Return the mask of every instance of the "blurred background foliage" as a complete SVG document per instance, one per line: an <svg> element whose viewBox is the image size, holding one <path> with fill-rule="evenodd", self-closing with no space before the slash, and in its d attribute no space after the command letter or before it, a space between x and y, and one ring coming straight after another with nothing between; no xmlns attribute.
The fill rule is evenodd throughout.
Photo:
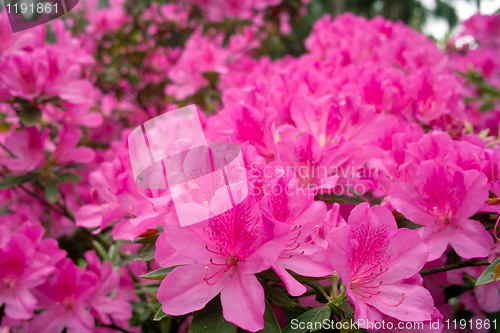
<svg viewBox="0 0 500 333"><path fill-rule="evenodd" d="M351 12L357 15L371 18L380 15L388 19L395 21L401 21L419 31L422 31L425 23L431 18L440 18L447 21L449 32L459 24L459 19L456 8L457 4L457 0L434 0L434 6L431 10L428 5L429 1L413 0L312 0L310 1L307 15L294 22L292 35L286 36L283 45L277 46L275 52L271 52L271 56L278 57L287 54L299 55L305 52L303 45L303 39L306 38L317 19L328 13L334 17L342 14L346 12ZM479 11L481 7L480 3L493 0L467 0L473 2Z"/></svg>

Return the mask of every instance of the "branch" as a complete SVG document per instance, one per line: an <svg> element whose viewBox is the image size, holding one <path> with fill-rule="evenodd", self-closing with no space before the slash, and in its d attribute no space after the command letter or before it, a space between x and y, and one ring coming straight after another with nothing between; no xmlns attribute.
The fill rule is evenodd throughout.
<svg viewBox="0 0 500 333"><path fill-rule="evenodd" d="M466 267L481 266L485 266L489 265L488 261L485 259L479 260L474 258L462 262L446 265L445 266L426 269L419 271L422 276L439 273Z"/></svg>
<svg viewBox="0 0 500 333"><path fill-rule="evenodd" d="M12 158L17 158L17 156L5 146L1 143L0 142L0 147L6 151Z"/></svg>

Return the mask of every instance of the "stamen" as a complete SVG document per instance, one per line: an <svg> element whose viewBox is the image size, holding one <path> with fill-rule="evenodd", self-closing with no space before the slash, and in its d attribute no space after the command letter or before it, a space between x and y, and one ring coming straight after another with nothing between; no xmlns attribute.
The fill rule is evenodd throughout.
<svg viewBox="0 0 500 333"><path fill-rule="evenodd" d="M279 259L289 259L293 257L293 255L291 255L287 257L281 257L280 255Z"/></svg>
<svg viewBox="0 0 500 333"><path fill-rule="evenodd" d="M132 208L133 207L129 206L129 214L131 219L134 219L135 218L133 214L132 213Z"/></svg>
<svg viewBox="0 0 500 333"><path fill-rule="evenodd" d="M300 247L308 245L314 242L317 237L318 237L319 233L319 225L317 225L315 226L316 230L316 234L315 235L309 242L302 244L299 243L298 247Z"/></svg>
<svg viewBox="0 0 500 333"><path fill-rule="evenodd" d="M483 168L482 167L481 162L479 158L475 152L474 154L473 154L476 160L477 161L480 168L480 170L481 172Z"/></svg>
<svg viewBox="0 0 500 333"><path fill-rule="evenodd" d="M141 191L138 185L136 184L137 185L137 189L140 195L144 198L150 200L148 199L152 199L147 197L141 192Z"/></svg>
<svg viewBox="0 0 500 333"><path fill-rule="evenodd" d="M215 282L211 283L208 281L211 279L220 272L221 271L219 271L209 278L207 278L207 275L209 268L208 266L205 266L205 274L204 279L207 284L211 286L215 285L216 284L220 281L227 271L228 270L223 270L221 275Z"/></svg>
<svg viewBox="0 0 500 333"><path fill-rule="evenodd" d="M94 194L95 192L95 188L91 188L90 197L93 204L96 205L101 206L95 201Z"/></svg>
<svg viewBox="0 0 500 333"><path fill-rule="evenodd" d="M403 301L405 296L405 292L401 292L402 296L402 298L400 302L394 305L389 304L383 301L375 295L373 295L374 297L382 303L388 306L392 307L396 307L402 304Z"/></svg>
<svg viewBox="0 0 500 333"><path fill-rule="evenodd" d="M220 252L213 251L215 250L210 250L208 247L208 245L205 245L205 250L206 248L208 252L215 254L222 254L222 247L221 250Z"/></svg>
<svg viewBox="0 0 500 333"><path fill-rule="evenodd" d="M210 258L210 263L217 266L226 266L227 268L227 261L226 259L225 263L221 264L223 263L214 263L212 258Z"/></svg>

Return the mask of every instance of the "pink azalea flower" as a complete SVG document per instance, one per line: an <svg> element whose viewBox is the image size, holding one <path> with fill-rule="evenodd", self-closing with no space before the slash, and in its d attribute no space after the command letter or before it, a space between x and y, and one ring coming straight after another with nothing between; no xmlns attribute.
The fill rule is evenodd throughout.
<svg viewBox="0 0 500 333"><path fill-rule="evenodd" d="M64 53L57 47L48 46L44 49L43 60L47 69L47 75L43 93L48 96L58 96L62 99L75 104L82 104L88 101L92 94L91 93L93 89L92 84L87 80L80 79L80 75L81 69L80 65L73 62L73 58Z"/></svg>
<svg viewBox="0 0 500 333"><path fill-rule="evenodd" d="M366 202L355 207L349 217L347 225L333 229L329 236L327 254L333 266L346 286L346 292L347 296L355 308L355 319L375 320L380 321L384 318L382 314L388 315L402 321L430 321L433 310L433 302L432 297L426 289L419 285L408 284L403 281L417 274L427 260L428 254L426 247L421 241L417 232L406 229L398 229L393 216L389 210L381 206L370 207Z"/></svg>
<svg viewBox="0 0 500 333"><path fill-rule="evenodd" d="M158 239L155 257L160 262L166 262L170 265L186 265L175 268L161 283L157 296L165 313L173 315L182 315L201 309L220 292L225 319L253 333L264 328L263 314L265 309L264 292L255 274L269 268L275 262L286 245L289 227L286 223L278 223L260 214L258 204L249 199L235 207L206 221L181 228L173 210L165 223L164 233Z"/></svg>
<svg viewBox="0 0 500 333"><path fill-rule="evenodd" d="M110 161L106 161L101 163L96 171L92 172L89 177L89 181L92 189L90 195L90 199L93 203L81 206L75 215L76 225L88 228L99 228L95 232L99 232L112 222L127 217L133 217L133 213L139 215L136 211L136 206L144 199L139 192L138 188L134 181L129 160L128 150L119 145L117 155L119 157L113 156ZM126 234L123 239L129 239L130 235Z"/></svg>
<svg viewBox="0 0 500 333"><path fill-rule="evenodd" d="M60 164L73 163L87 163L93 160L95 155L94 151L90 148L86 147L77 147L82 135L82 131L77 128L72 128L66 125L59 134L59 142L53 154L53 157L56 162Z"/></svg>
<svg viewBox="0 0 500 333"><path fill-rule="evenodd" d="M82 272L81 268L75 266L69 258L65 258L56 265L56 270L53 276L48 279L43 285L39 286L36 296L39 302L39 306L45 309L44 311L34 317L29 324L27 331L29 333L61 333L66 326L67 333L92 333L94 329L94 319L90 312L87 310L91 303L93 292L97 286L98 280L94 273L90 272Z"/></svg>
<svg viewBox="0 0 500 333"><path fill-rule="evenodd" d="M119 296L115 297L109 295L114 291L120 293L120 275L113 269L111 260L102 264L94 251L89 251L85 253L85 258L89 264L88 270L96 275L98 279L98 285L93 294L93 298L91 302L91 312L94 316L98 317L103 324L108 325L114 323L124 328L128 327L128 321L132 315L132 308L129 302L125 299Z"/></svg>
<svg viewBox="0 0 500 333"><path fill-rule="evenodd" d="M0 64L0 82L4 84L8 89L9 93L14 96L18 96L27 99L32 99L40 95L46 80L47 73L47 69L41 61L41 54L37 51L30 53L16 53L6 57Z"/></svg>
<svg viewBox="0 0 500 333"><path fill-rule="evenodd" d="M310 188L317 192L328 192L334 189L338 179L338 175L331 175L337 165L334 160L338 157L333 154L334 149L330 146L324 149L312 135L305 133L294 138L295 131L291 133L287 134L278 144L278 151L282 160L292 167L299 181L299 186L305 188Z"/></svg>
<svg viewBox="0 0 500 333"><path fill-rule="evenodd" d="M346 222L340 214L340 206L338 203L334 203L332 208L327 212L325 222L320 226L318 235L314 241L314 243L326 249L328 246L328 236L331 231L337 227L342 226L346 224Z"/></svg>
<svg viewBox="0 0 500 333"><path fill-rule="evenodd" d="M21 50L27 49L43 45L45 41L42 37L47 33L43 26L36 27L31 29L14 34L10 25L7 10L2 10L0 13L0 54L4 55L17 52ZM43 40L43 43L39 42Z"/></svg>
<svg viewBox="0 0 500 333"><path fill-rule="evenodd" d="M0 158L0 164L4 165L11 170L16 171L21 171L33 169L44 159L44 149L43 147L45 139L48 135L44 132L42 135L35 127L25 127L23 131L13 131L10 136L7 137L4 144L11 152L15 157L11 156Z"/></svg>
<svg viewBox="0 0 500 333"><path fill-rule="evenodd" d="M269 161L274 155L275 146L274 127L274 120L276 116L276 110L272 108L257 108L251 105L241 101L223 109L214 117L210 118L207 127L208 136L219 141L229 141L219 139L226 138L237 144L242 144L247 141L256 148L259 154Z"/></svg>
<svg viewBox="0 0 500 333"><path fill-rule="evenodd" d="M61 102L60 104L66 108L64 110L55 105L51 104L46 104L43 110L44 115L47 115L52 121L56 121L71 124L75 126L83 126L89 128L99 128L102 124L104 120L103 116L100 113L91 111L91 103L75 104Z"/></svg>
<svg viewBox="0 0 500 333"><path fill-rule="evenodd" d="M493 238L479 221L468 219L482 207L488 197L488 190L486 186L487 177L475 170L450 172L442 165L433 161L424 161L419 167L412 182L403 182L395 184L390 190L388 199L393 207L413 222L425 226L419 230L423 241L429 246L429 261L439 258L445 251L449 243L462 258L487 257L493 244Z"/></svg>
<svg viewBox="0 0 500 333"><path fill-rule="evenodd" d="M0 244L0 305L6 303L5 314L14 319L28 319L32 317L37 301L32 292L35 287L40 285L45 282L50 273L54 270L54 264L63 257L65 256L65 252L58 249L57 242L51 239L41 240L44 230L42 226L38 225L32 225L28 223L21 228L20 233L11 237L5 245Z"/></svg>
<svg viewBox="0 0 500 333"><path fill-rule="evenodd" d="M319 201L314 201L314 194L307 189L296 188L296 178L287 179L282 176L269 181L266 185L266 193L261 201L261 208L268 217L275 220L289 225L289 239L284 250L272 267L286 285L287 289L292 296L298 296L306 292L306 287L297 281L288 273L287 269L304 276L318 277L331 275L333 270L326 257L325 249L313 243L317 237L326 215L326 203Z"/></svg>

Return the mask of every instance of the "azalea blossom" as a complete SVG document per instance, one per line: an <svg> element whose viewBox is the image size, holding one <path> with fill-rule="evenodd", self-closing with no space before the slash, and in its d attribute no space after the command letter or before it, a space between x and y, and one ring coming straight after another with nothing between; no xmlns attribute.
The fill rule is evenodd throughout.
<svg viewBox="0 0 500 333"><path fill-rule="evenodd" d="M173 270L162 282L158 291L158 299L162 304L162 308L165 313L173 315L182 315L201 309L220 292L224 319L250 331L255 332L264 328L264 290L254 275L271 267L276 261L285 247L289 228L288 224L273 221L259 212L258 204L249 199L229 210L206 221L181 228L173 210L164 225L165 238L159 237L157 243L159 250L155 255L156 260L170 266L181 265ZM170 249L163 253L162 248ZM178 255L171 255L178 251Z"/></svg>
<svg viewBox="0 0 500 333"><path fill-rule="evenodd" d="M428 259L428 249L421 241L417 232L406 229L398 229L394 218L389 210L380 206L369 207L368 203L357 205L352 211L346 225L337 227L331 231L328 240L327 255L334 268L346 286L346 294L355 309L355 320L362 319L373 321L383 321L383 314L388 315L402 321L429 321L433 312L433 299L429 292L421 286L404 283L403 281L418 273Z"/></svg>
<svg viewBox="0 0 500 333"><path fill-rule="evenodd" d="M470 219L483 205L488 196L488 190L486 186L486 176L474 170L451 172L442 165L433 161L426 161L421 163L412 182L401 182L393 185L389 193L389 200L392 206L413 222L425 226L419 230L422 240L429 246L429 261L439 258L450 244L457 253L464 258L487 257L493 245L493 239L480 222Z"/></svg>

